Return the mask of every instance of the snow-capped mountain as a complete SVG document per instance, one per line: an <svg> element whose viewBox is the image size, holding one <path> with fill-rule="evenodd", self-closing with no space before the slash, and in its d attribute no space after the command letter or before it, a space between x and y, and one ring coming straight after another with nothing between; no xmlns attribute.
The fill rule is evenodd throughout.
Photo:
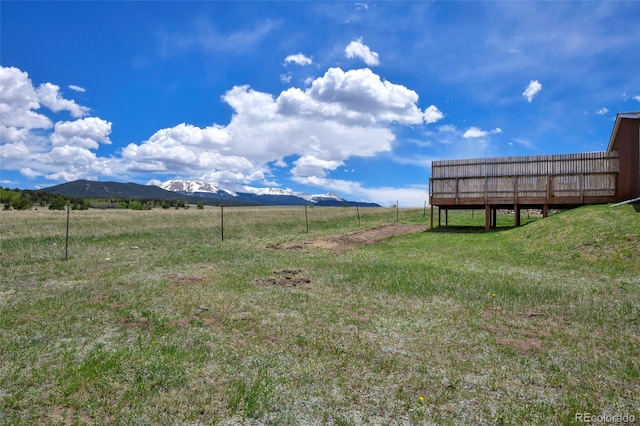
<svg viewBox="0 0 640 426"><path fill-rule="evenodd" d="M345 205L374 206L379 206L373 203L350 202L333 193L317 194L311 194L295 192L290 189L270 188L258 188L239 184L222 182L218 183L195 180L170 180L157 185L163 189L188 195L225 199L234 199L238 201L247 201L264 204L283 205L299 205L306 203L324 206L341 206Z"/></svg>

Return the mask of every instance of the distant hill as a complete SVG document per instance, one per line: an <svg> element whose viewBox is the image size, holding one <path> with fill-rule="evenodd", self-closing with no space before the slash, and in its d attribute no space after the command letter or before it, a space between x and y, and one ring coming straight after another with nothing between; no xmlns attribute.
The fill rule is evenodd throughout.
<svg viewBox="0 0 640 426"><path fill-rule="evenodd" d="M103 182L84 180L78 180L42 189L43 191L72 197L91 198L153 199L181 199L177 194L160 188L156 186L142 185L134 183Z"/></svg>
<svg viewBox="0 0 640 426"><path fill-rule="evenodd" d="M69 197L73 197L89 199L101 199L110 198L114 199L167 200L183 200L189 203L194 204L201 203L211 205L258 205L259 203L248 200L229 200L212 198L206 199L166 190L154 185L143 185L134 183L106 182L83 180L78 180L42 189L42 191L53 194L57 194Z"/></svg>
<svg viewBox="0 0 640 426"><path fill-rule="evenodd" d="M53 194L59 194L64 196L88 199L102 199L183 200L191 204L203 203L209 205L299 205L308 204L322 206L345 206L380 207L379 204L348 201L334 194L318 194L314 195L294 192L275 188L254 188L238 185L207 184L196 181L170 181L163 183L164 189L157 186L132 183L106 182L83 180L78 180L42 189L42 191Z"/></svg>

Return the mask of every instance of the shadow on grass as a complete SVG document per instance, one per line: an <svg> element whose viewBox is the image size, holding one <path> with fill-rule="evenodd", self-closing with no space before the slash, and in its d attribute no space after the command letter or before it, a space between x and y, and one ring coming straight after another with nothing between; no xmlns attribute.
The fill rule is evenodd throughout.
<svg viewBox="0 0 640 426"><path fill-rule="evenodd" d="M427 232L452 233L471 234L475 233L496 232L500 232L510 230L516 228L513 226L501 226L496 228L492 228L488 231L485 231L485 226L439 226L441 227L436 227L431 230L427 230Z"/></svg>

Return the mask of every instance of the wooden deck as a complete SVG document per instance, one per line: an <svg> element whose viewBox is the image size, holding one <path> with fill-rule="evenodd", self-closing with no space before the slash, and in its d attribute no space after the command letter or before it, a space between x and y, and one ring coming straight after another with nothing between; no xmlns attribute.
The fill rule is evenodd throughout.
<svg viewBox="0 0 640 426"><path fill-rule="evenodd" d="M485 209L487 218L486 229L495 226L495 209L512 208L516 215L514 219L515 226L519 226L519 212L521 208L541 208L545 217L548 209L583 205L616 202L618 194L618 152L607 152L555 155L433 161L432 166L432 177L429 181L430 205L446 210L451 209ZM433 228L433 208L430 226Z"/></svg>

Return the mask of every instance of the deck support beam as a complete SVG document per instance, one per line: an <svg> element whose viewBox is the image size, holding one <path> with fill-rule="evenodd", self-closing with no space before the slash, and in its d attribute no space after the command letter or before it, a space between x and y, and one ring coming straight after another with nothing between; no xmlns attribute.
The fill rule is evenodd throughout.
<svg viewBox="0 0 640 426"><path fill-rule="evenodd" d="M520 206L517 204L515 204L514 207L514 226L519 228L521 220L520 219Z"/></svg>
<svg viewBox="0 0 640 426"><path fill-rule="evenodd" d="M492 213L491 211L491 207L489 204L485 204L485 231L489 231L491 226L491 217Z"/></svg>
<svg viewBox="0 0 640 426"><path fill-rule="evenodd" d="M431 204L430 209L430 230L433 230L433 218L434 220L433 213L434 208L433 204Z"/></svg>

